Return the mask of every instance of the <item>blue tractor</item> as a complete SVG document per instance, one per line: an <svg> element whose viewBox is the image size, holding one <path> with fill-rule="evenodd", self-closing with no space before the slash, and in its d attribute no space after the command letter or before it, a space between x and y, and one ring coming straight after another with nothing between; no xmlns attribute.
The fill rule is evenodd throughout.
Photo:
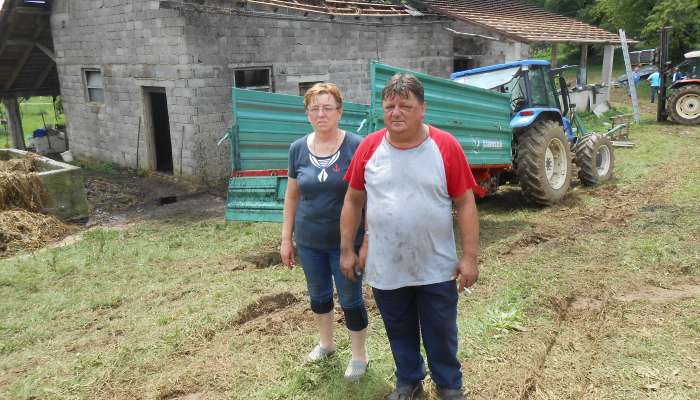
<svg viewBox="0 0 700 400"><path fill-rule="evenodd" d="M582 184L589 186L611 179L614 163L613 145L607 135L588 133L574 112L570 101L566 82L562 73L572 67L551 68L549 62L540 60L522 60L513 62L477 68L453 73L451 79L463 84L510 94L512 115L510 126L513 134L512 153L512 171L502 173L492 185L491 191L497 189L498 185L509 182L519 183L525 196L537 204L550 205L562 199L570 187L574 164L578 167L578 176Z"/></svg>

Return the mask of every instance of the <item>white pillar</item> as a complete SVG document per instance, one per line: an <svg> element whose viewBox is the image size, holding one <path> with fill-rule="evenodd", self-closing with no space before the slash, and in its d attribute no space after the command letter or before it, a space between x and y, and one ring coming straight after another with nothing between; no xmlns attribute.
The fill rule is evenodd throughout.
<svg viewBox="0 0 700 400"><path fill-rule="evenodd" d="M522 59L521 58L522 44L519 42L513 42L512 46L511 47L512 51L510 57L505 61L508 62L514 61Z"/></svg>
<svg viewBox="0 0 700 400"><path fill-rule="evenodd" d="M614 54L615 46L613 45L606 45L604 49L604 53L602 71L602 84L608 85L612 80L612 75Z"/></svg>

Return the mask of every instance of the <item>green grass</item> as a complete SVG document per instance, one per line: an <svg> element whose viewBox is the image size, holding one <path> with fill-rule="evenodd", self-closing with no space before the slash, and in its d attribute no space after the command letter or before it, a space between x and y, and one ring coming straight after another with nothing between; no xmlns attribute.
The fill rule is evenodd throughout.
<svg viewBox="0 0 700 400"><path fill-rule="evenodd" d="M65 124L65 120L64 116L60 114L57 116L54 110L52 97L33 97L26 101L20 103L20 110L21 114L23 131L25 136L25 141L28 141L34 131L39 128L43 128L46 125L56 126L56 124ZM0 146L9 147L9 143L8 134L3 126L0 129ZM0 114L6 116L7 112L2 104L0 104Z"/></svg>
<svg viewBox="0 0 700 400"><path fill-rule="evenodd" d="M116 228L95 228L74 244L0 261L0 371L0 398L22 399L37 398L84 399L171 398L197 392L214 399L381 399L394 385L393 361L378 311L370 309L369 348L371 363L369 375L358 383L346 384L341 376L350 354L349 341L341 323L337 324L338 355L316 366L301 366L301 361L317 340L306 298L303 272L276 266L256 270L243 262L247 256L276 250L281 225L265 223L226 223L219 218L200 220L179 216ZM460 354L466 386L474 399L519 399L527 382L536 382L528 398L691 399L700 398L700 379L697 374L698 297L653 301L622 301L617 297L645 288L672 288L699 282L700 209L697 204L700 161L695 154L700 135L684 127L653 123L647 114L643 124L632 126L631 139L638 145L633 149L616 149L616 179L596 189L575 188L566 204L543 209L525 205L517 189L507 188L479 204L482 231L480 279L472 294L459 297ZM287 293L298 299L291 306L266 313L242 325L235 324L242 312L264 296ZM566 307L561 304L587 299L599 301L602 309Z"/></svg>

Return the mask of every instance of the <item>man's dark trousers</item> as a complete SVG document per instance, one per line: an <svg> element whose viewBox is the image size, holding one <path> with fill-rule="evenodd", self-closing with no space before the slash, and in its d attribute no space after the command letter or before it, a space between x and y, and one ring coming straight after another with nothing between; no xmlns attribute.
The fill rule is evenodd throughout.
<svg viewBox="0 0 700 400"><path fill-rule="evenodd" d="M421 332L432 378L436 385L442 389L462 389L462 375L460 369L460 363L456 356L458 344L456 319L458 296L455 280L422 286L412 286L391 290L373 289L374 296L385 325L396 367L397 385L417 383L425 377L424 362L420 352L420 340Z"/></svg>

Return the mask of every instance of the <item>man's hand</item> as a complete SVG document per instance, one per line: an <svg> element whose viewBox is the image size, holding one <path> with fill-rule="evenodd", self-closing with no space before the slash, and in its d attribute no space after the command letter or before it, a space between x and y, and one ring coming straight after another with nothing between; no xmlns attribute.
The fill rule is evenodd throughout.
<svg viewBox="0 0 700 400"><path fill-rule="evenodd" d="M293 244L291 240L283 240L280 247L280 253L283 264L287 266L291 269L295 266L295 250Z"/></svg>
<svg viewBox="0 0 700 400"><path fill-rule="evenodd" d="M340 266L342 274L350 281L355 282L357 278L355 271L356 271L356 267L359 268L359 258L354 249L350 249L346 250L342 250L340 260Z"/></svg>
<svg viewBox="0 0 700 400"><path fill-rule="evenodd" d="M477 281L479 274L479 270L476 261L473 257L467 256L463 256L459 261L456 268L454 277L455 276L458 282L458 290L460 293L466 288L470 287Z"/></svg>

